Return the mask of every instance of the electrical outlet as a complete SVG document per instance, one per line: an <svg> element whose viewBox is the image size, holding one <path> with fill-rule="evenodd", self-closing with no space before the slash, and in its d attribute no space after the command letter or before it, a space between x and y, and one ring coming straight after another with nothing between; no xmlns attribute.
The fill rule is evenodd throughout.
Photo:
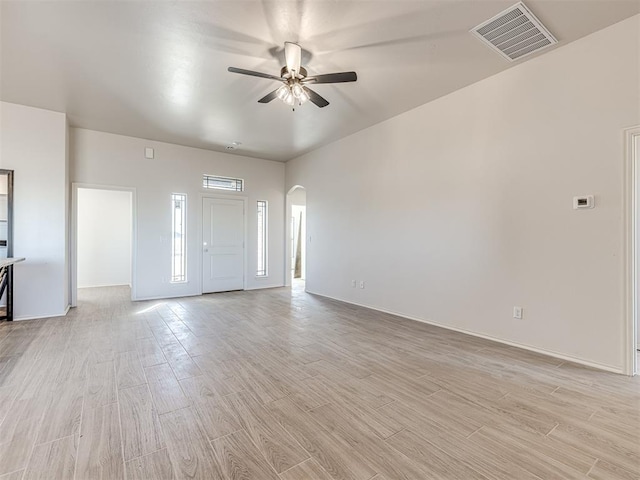
<svg viewBox="0 0 640 480"><path fill-rule="evenodd" d="M354 289L357 285L357 282L354 278L354 280L351 280L351 285Z"/></svg>
<svg viewBox="0 0 640 480"><path fill-rule="evenodd" d="M359 285L361 289L364 289L365 287L365 283L364 281L360 281Z"/></svg>
<svg viewBox="0 0 640 480"><path fill-rule="evenodd" d="M523 308L518 306L514 306L513 309L513 318L518 319L522 319L523 317Z"/></svg>

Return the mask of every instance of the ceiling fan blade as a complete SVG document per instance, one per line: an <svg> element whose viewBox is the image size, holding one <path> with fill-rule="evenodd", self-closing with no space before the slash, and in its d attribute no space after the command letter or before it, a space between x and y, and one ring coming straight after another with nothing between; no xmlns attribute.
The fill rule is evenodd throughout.
<svg viewBox="0 0 640 480"><path fill-rule="evenodd" d="M285 42L285 58L287 69L290 75L295 78L300 72L301 62L301 47L297 44L290 42Z"/></svg>
<svg viewBox="0 0 640 480"><path fill-rule="evenodd" d="M234 73L264 78L285 82L283 78L268 74L260 72L242 69L234 67L228 67L228 71Z"/></svg>
<svg viewBox="0 0 640 480"><path fill-rule="evenodd" d="M277 90L274 90L259 100L257 101L260 103L268 103L275 99L277 96Z"/></svg>
<svg viewBox="0 0 640 480"><path fill-rule="evenodd" d="M320 108L321 108L325 107L329 105L329 102L317 93L314 91L305 86L304 88L303 86L304 91L309 95L309 100L313 103Z"/></svg>
<svg viewBox="0 0 640 480"><path fill-rule="evenodd" d="M356 72L350 71L352 72L344 72L327 74L311 76L305 78L300 82L307 83L319 84L336 83L354 82L357 80L357 76Z"/></svg>

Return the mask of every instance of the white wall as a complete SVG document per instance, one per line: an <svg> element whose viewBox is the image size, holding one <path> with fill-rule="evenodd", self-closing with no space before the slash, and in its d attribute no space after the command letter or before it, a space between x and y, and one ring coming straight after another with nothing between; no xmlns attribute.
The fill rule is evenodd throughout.
<svg viewBox="0 0 640 480"><path fill-rule="evenodd" d="M568 357L619 371L623 368L624 313L623 308L623 128L640 124L639 50L640 16L634 17L287 163L287 189L299 183L307 188L308 235L307 290L317 293ZM594 210L572 211L572 196L595 193L597 206ZM512 307L524 306L524 320L513 320ZM351 279L366 280L366 289L350 288Z"/></svg>
<svg viewBox="0 0 640 480"><path fill-rule="evenodd" d="M27 261L14 266L14 313L16 319L52 316L64 314L68 305L67 261L68 257L67 231L68 213L66 132L68 123L64 114L0 101L0 168L14 170L14 257L26 257Z"/></svg>
<svg viewBox="0 0 640 480"><path fill-rule="evenodd" d="M200 222L202 194L225 195L223 191L202 189L202 174L211 174L245 179L245 193L228 192L226 196L248 196L247 289L278 286L284 285L284 268L271 268L267 278L256 278L257 258L257 219L256 200L269 201L269 266L284 265L284 163L251 158L82 129L71 129L72 182L136 188L137 243L135 247L137 258L137 273L134 277L137 299L191 295L200 293L201 277L201 243ZM187 224L187 284L169 284L171 249L171 193L186 193L188 209ZM144 147L155 148L155 159L149 160L144 158Z"/></svg>
<svg viewBox="0 0 640 480"><path fill-rule="evenodd" d="M132 193L127 191L89 189L79 188L77 199L77 263L78 287L88 287L122 285L131 285L132 205Z"/></svg>

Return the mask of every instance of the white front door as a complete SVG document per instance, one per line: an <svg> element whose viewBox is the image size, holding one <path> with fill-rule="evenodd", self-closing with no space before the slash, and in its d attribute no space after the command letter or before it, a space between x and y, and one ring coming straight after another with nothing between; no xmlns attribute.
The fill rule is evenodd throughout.
<svg viewBox="0 0 640 480"><path fill-rule="evenodd" d="M244 289L244 201L236 199L205 198L203 204L203 293L207 293L240 290Z"/></svg>

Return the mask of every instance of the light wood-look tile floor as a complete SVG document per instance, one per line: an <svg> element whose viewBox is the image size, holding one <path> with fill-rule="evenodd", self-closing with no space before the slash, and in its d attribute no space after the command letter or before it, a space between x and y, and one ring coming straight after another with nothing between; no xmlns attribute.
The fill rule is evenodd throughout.
<svg viewBox="0 0 640 480"><path fill-rule="evenodd" d="M178 478L239 480L558 479L640 479L640 380L595 370L396 317L286 289L228 293L172 300L131 303L127 287L81 290L81 306L62 318L0 324L0 479L165 479Z"/></svg>

